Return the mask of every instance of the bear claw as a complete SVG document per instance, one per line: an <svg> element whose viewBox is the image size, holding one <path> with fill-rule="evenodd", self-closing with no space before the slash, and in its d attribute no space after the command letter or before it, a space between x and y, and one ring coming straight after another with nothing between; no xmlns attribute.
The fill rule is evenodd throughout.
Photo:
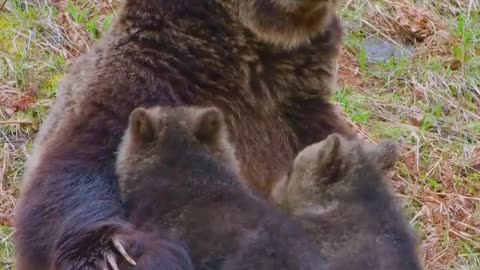
<svg viewBox="0 0 480 270"><path fill-rule="evenodd" d="M119 270L119 268L116 262L115 256L111 253L110 253L106 255L106 260L108 264L112 269L113 270Z"/></svg>
<svg viewBox="0 0 480 270"><path fill-rule="evenodd" d="M117 236L113 236L112 239L113 244L115 248L123 257L129 263L134 266L136 265L136 263L127 252L123 246L120 239ZM115 259L111 256L107 256L107 259L109 263L114 270L118 270L118 266L116 264Z"/></svg>

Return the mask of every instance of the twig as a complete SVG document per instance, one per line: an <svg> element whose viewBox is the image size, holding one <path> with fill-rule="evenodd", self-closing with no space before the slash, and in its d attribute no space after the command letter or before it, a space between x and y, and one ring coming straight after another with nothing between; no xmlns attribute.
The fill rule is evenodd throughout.
<svg viewBox="0 0 480 270"><path fill-rule="evenodd" d="M4 0L1 6L0 7L0 11L2 11L6 4L8 0Z"/></svg>
<svg viewBox="0 0 480 270"><path fill-rule="evenodd" d="M12 124L33 124L33 122L29 120L9 120L7 121L0 121L0 124L5 124L3 125Z"/></svg>
<svg viewBox="0 0 480 270"><path fill-rule="evenodd" d="M342 10L343 11L347 9L349 7L353 1L354 0L349 0L344 6Z"/></svg>

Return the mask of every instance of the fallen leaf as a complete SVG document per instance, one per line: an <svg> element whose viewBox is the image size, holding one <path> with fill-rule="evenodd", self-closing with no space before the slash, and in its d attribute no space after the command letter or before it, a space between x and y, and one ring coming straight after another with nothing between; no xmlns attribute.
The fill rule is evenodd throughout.
<svg viewBox="0 0 480 270"><path fill-rule="evenodd" d="M418 42L423 42L427 38L431 36L438 31L447 29L445 24L439 17L432 13L416 6L407 6L404 5L396 7L397 19L398 24L409 34L412 39Z"/></svg>
<svg viewBox="0 0 480 270"><path fill-rule="evenodd" d="M458 70L462 65L462 61L459 60L454 58L450 58L443 61L451 70Z"/></svg>
<svg viewBox="0 0 480 270"><path fill-rule="evenodd" d="M16 111L25 111L35 102L33 98L29 96L23 96L21 100L11 105L14 109Z"/></svg>

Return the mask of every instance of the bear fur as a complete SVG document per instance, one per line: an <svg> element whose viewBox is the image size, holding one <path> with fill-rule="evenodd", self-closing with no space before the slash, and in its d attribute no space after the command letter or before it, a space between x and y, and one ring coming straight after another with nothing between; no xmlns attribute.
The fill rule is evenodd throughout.
<svg viewBox="0 0 480 270"><path fill-rule="evenodd" d="M117 240L126 250L127 254L133 258L135 266L125 260L118 261L118 269L125 270L195 270L190 255L190 251L183 241L180 241L167 232L150 227L145 227L144 230L131 230L128 232L117 232L113 238Z"/></svg>
<svg viewBox="0 0 480 270"><path fill-rule="evenodd" d="M156 227L160 229L167 228L175 237L185 241L190 250L195 269L256 269L260 270L283 269L296 270L323 269L323 261L319 253L316 253L300 225L295 223L264 199L254 194L243 185L238 174L238 164L235 159L233 146L228 142L228 136L222 113L216 108L170 107L155 107L150 109L138 108L132 112L128 129L119 150L117 169L122 194L125 200L131 223L141 229Z"/></svg>
<svg viewBox="0 0 480 270"><path fill-rule="evenodd" d="M359 140L348 140L337 134L332 134L325 140L307 147L297 155L290 176L276 185L273 197L277 203L284 206L297 220L301 221L309 236L326 258L328 270L353 270L360 269L383 270L422 270L419 262L416 237L406 219L394 200L392 193L383 176L383 169L391 167L399 157L397 146L392 141L384 140L377 145Z"/></svg>
<svg viewBox="0 0 480 270"><path fill-rule="evenodd" d="M115 174L115 156L113 151L108 155L99 155L99 150L108 151L112 145L117 145L116 139L104 135L111 130L116 130L121 137L123 131L110 128L119 126L118 120L112 120L110 113L104 113L96 108L86 107L81 115L76 115L58 131L59 135L57 140L48 140L45 145L46 149L44 158L50 162L43 163L34 171L39 183L35 188L24 191L23 198L28 200L20 210L19 217L30 223L17 226L15 240L27 245L15 250L18 257L16 269L40 269L77 270L104 269L111 259L118 261L112 240L116 237L121 242L127 241L140 247L145 246L145 251L153 254L147 257L160 261L164 265L176 265L176 260L188 265L189 257L187 249L179 241L160 233L139 231L135 229L126 221L118 188L117 178ZM146 242L147 235L156 235L157 239Z"/></svg>
<svg viewBox="0 0 480 270"><path fill-rule="evenodd" d="M97 269L97 263L116 253L111 241L107 241L112 235L111 230L103 230L99 224L123 224L128 227L120 198L115 170L115 153L128 122L128 116L135 107L195 105L218 107L224 115L246 185L268 197L274 183L286 173L296 154L305 147L335 132L348 136L354 133L329 100L334 82L342 32L341 24L334 13L337 1L295 0L125 0L118 17L104 37L79 58L61 82L56 103L40 130L27 165L21 197L17 205L15 221L15 242L18 270L33 270L66 265ZM76 248L68 243L81 243L82 249Z"/></svg>

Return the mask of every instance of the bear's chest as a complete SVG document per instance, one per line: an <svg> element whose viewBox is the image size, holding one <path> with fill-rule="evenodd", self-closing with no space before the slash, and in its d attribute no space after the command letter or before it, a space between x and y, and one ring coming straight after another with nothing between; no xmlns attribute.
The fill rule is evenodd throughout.
<svg viewBox="0 0 480 270"><path fill-rule="evenodd" d="M295 52L283 53L266 52L259 55L259 58L255 61L248 63L248 68L244 68L249 72L244 72L238 75L239 78L244 77L244 83L239 86L250 97L249 101L253 104L257 105L261 108L269 109L279 107L276 105L289 102L292 97L297 97L301 96L308 97L320 96L329 98L332 87L335 81L337 65L336 58L327 57L321 53L309 48L308 50Z"/></svg>

